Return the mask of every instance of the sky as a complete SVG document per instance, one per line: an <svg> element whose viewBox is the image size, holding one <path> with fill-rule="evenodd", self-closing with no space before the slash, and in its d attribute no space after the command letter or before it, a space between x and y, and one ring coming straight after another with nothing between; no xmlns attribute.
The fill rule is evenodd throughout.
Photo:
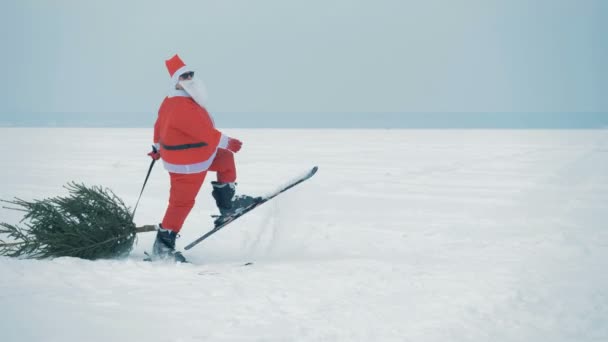
<svg viewBox="0 0 608 342"><path fill-rule="evenodd" d="M560 118L566 123L606 127L608 113L608 3L604 0L418 0L311 0L307 1L259 0L141 1L13 0L0 3L0 34L5 80L0 86L0 124L29 121L48 123L51 118L82 114L92 121L135 122L145 125L154 120L159 105L168 90L168 74L163 61L177 52L207 85L210 97L209 110L216 116L226 115L227 124L239 126L238 115L249 115L298 127L303 116L319 125L340 125L349 114L368 116L359 125L380 120L397 127L410 125L414 112L423 122L429 113L442 113L457 123L473 113L487 122L519 122L525 112L531 125L542 117L547 124Z"/></svg>

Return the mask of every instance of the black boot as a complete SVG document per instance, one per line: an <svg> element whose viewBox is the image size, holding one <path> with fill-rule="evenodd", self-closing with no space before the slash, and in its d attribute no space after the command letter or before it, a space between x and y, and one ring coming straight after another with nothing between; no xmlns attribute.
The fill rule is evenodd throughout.
<svg viewBox="0 0 608 342"><path fill-rule="evenodd" d="M184 256L179 251L175 251L175 242L177 235L177 233L173 231L165 229L159 224L156 239L153 246L153 254L156 258L163 259L172 259L176 262L180 262L182 263L187 262Z"/></svg>
<svg viewBox="0 0 608 342"><path fill-rule="evenodd" d="M236 183L226 183L212 182L213 188L212 195L221 214L214 222L216 226L224 222L227 218L245 208L262 200L262 197L253 197L246 195L241 195L235 196L235 187Z"/></svg>

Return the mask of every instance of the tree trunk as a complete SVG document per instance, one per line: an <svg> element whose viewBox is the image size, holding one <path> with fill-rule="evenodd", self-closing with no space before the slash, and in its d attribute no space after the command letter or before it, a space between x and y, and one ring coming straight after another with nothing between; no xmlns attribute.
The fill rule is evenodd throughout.
<svg viewBox="0 0 608 342"><path fill-rule="evenodd" d="M156 231L156 229L155 225L143 225L145 226L137 227L136 228L136 233L140 233Z"/></svg>

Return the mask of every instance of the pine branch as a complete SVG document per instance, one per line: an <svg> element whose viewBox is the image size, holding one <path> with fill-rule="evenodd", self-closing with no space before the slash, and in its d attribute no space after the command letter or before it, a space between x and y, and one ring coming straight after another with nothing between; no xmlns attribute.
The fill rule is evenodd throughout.
<svg viewBox="0 0 608 342"><path fill-rule="evenodd" d="M66 256L78 257L87 259L110 258L127 255L135 244L137 229L131 220L130 209L111 190L98 187L90 187L72 182L65 186L70 196L49 198L42 200L28 201L16 198L12 201L3 201L17 207L11 209L26 212L22 220L23 226L0 223L0 234L5 234L10 242L0 241L0 255L30 258L44 258Z"/></svg>

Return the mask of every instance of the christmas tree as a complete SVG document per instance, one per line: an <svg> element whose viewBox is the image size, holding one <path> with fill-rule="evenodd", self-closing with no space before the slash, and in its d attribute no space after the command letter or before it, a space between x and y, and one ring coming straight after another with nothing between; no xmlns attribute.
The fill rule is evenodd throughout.
<svg viewBox="0 0 608 342"><path fill-rule="evenodd" d="M1 200L13 206L4 208L22 211L26 214L21 221L22 226L4 223L0 223L0 255L15 257L39 259L66 256L88 259L113 258L125 256L132 250L138 232L154 231L154 226L136 227L132 220L132 214L127 206L111 190L97 186L90 187L72 182L64 186L70 193L65 197L54 197L41 200L27 201L17 198L11 201Z"/></svg>

